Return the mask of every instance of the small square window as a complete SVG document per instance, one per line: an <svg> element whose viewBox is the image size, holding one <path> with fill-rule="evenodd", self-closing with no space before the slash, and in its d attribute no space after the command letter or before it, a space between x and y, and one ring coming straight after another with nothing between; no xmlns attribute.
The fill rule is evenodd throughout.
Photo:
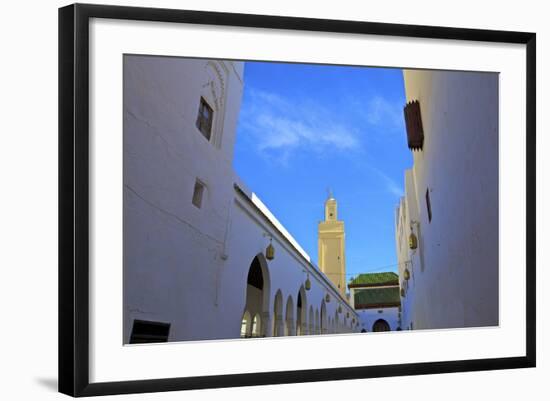
<svg viewBox="0 0 550 401"><path fill-rule="evenodd" d="M199 130L203 135L206 139L210 141L211 135L212 126L213 118L213 110L205 100L203 97L201 97L196 125Z"/></svg>
<svg viewBox="0 0 550 401"><path fill-rule="evenodd" d="M426 196L426 202L428 217L429 222L431 222L432 218L432 213L430 197L429 192L429 188L428 190L427 188L425 198Z"/></svg>
<svg viewBox="0 0 550 401"><path fill-rule="evenodd" d="M202 183L198 180L196 180L193 193L192 201L193 205L197 207L197 208L201 208L204 190L205 187L203 183Z"/></svg>

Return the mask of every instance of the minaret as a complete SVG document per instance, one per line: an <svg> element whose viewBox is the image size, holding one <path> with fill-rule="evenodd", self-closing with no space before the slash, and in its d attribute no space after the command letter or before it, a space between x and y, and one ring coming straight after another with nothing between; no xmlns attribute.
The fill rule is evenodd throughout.
<svg viewBox="0 0 550 401"><path fill-rule="evenodd" d="M339 290L341 294L345 297L346 289L345 247L345 241L344 222L337 219L337 202L329 191L329 196L325 202L324 209L325 214L324 221L319 222L318 231L318 262L321 270L334 284Z"/></svg>

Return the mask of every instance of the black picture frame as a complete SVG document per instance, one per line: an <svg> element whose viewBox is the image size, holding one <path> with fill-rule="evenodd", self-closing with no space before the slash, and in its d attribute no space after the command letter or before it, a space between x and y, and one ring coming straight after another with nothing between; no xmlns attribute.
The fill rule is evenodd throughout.
<svg viewBox="0 0 550 401"><path fill-rule="evenodd" d="M534 367L536 363L536 262L535 257L536 235L535 165L536 127L536 37L534 33L424 26L257 15L98 5L76 4L59 8L59 391L72 396L87 396L227 387L379 377ZM89 144L88 140L89 52L89 22L91 18L151 21L259 28L331 32L344 33L524 44L526 48L526 189L527 212L526 217L526 355L514 357L389 365L239 374L114 382L89 383L89 265Z"/></svg>

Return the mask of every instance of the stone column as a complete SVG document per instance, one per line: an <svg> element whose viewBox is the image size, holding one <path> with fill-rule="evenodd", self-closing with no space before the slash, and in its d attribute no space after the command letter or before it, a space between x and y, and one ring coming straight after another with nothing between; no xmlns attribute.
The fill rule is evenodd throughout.
<svg viewBox="0 0 550 401"><path fill-rule="evenodd" d="M275 316L275 323L274 321L275 329L275 336L283 336L284 334L284 321L283 316L279 314Z"/></svg>
<svg viewBox="0 0 550 401"><path fill-rule="evenodd" d="M295 323L293 319L291 320L287 320L288 335L291 336L296 336Z"/></svg>
<svg viewBox="0 0 550 401"><path fill-rule="evenodd" d="M261 316L261 330L260 332L262 336L268 337L272 336L272 328L271 324L272 324L269 312L263 312Z"/></svg>

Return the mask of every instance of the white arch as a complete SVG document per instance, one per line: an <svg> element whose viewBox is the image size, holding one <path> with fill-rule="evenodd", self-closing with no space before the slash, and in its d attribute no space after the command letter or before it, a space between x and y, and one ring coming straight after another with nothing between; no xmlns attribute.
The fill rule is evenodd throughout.
<svg viewBox="0 0 550 401"><path fill-rule="evenodd" d="M261 317L259 313L256 313L256 314L252 320L251 335L253 337L260 337Z"/></svg>
<svg viewBox="0 0 550 401"><path fill-rule="evenodd" d="M251 316L249 312L245 311L241 320L241 335L240 333L241 338L245 338L250 336L251 324Z"/></svg>
<svg viewBox="0 0 550 401"><path fill-rule="evenodd" d="M251 316L255 316L259 314L258 324L256 330L258 336L267 336L271 334L270 325L270 287L271 287L269 270L266 258L261 252L253 258L247 271L245 305L243 309L249 312ZM250 329L248 334L252 335Z"/></svg>
<svg viewBox="0 0 550 401"><path fill-rule="evenodd" d="M308 334L310 335L315 334L315 329L314 312L313 307L311 304L309 308L308 327Z"/></svg>
<svg viewBox="0 0 550 401"><path fill-rule="evenodd" d="M317 334L321 334L320 323L319 311L317 308L315 311L315 328L314 333Z"/></svg>
<svg viewBox="0 0 550 401"><path fill-rule="evenodd" d="M273 314L273 327L272 332L273 336L284 336L284 325L283 302L283 297L282 293L279 288L275 295L274 301Z"/></svg>
<svg viewBox="0 0 550 401"><path fill-rule="evenodd" d="M303 285L299 289L297 296L296 313L296 335L307 335L307 297L305 289Z"/></svg>
<svg viewBox="0 0 550 401"><path fill-rule="evenodd" d="M262 309L265 313L266 311L269 315L270 296L271 282L268 263L263 253L258 253L255 258L257 259L260 265L264 281L263 298L262 303L263 301Z"/></svg>
<svg viewBox="0 0 550 401"><path fill-rule="evenodd" d="M284 335L287 336L295 335L296 334L295 330L294 311L294 305L293 300L291 295L289 295L287 299L285 315L285 326Z"/></svg>
<svg viewBox="0 0 550 401"><path fill-rule="evenodd" d="M329 332L329 318L327 312L326 304L324 298L321 303L320 316L320 324L321 334L324 334Z"/></svg>

